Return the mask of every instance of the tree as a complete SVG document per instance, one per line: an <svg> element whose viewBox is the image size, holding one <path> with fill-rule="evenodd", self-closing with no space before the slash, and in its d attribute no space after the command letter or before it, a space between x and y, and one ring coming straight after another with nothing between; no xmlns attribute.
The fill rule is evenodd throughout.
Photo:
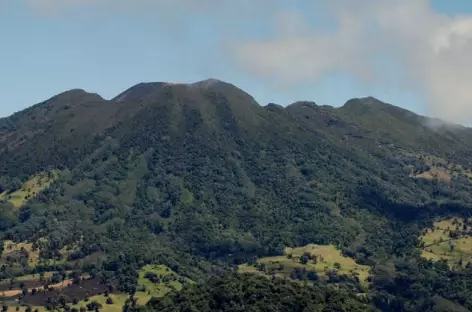
<svg viewBox="0 0 472 312"><path fill-rule="evenodd" d="M300 258L300 263L306 265L312 258L311 254L308 252L304 252L302 256Z"/></svg>
<svg viewBox="0 0 472 312"><path fill-rule="evenodd" d="M109 297L106 299L106 303L110 305L113 304L113 301L111 297Z"/></svg>
<svg viewBox="0 0 472 312"><path fill-rule="evenodd" d="M88 311L95 311L101 308L102 306L98 302L94 301L91 302L86 305Z"/></svg>
<svg viewBox="0 0 472 312"><path fill-rule="evenodd" d="M317 272L309 271L306 276L307 276L307 279L311 281L317 281L318 279L318 275L315 273Z"/></svg>
<svg viewBox="0 0 472 312"><path fill-rule="evenodd" d="M65 307L66 303L70 300L69 299L66 295L61 294L61 296L60 294L57 300L59 304L63 307Z"/></svg>
<svg viewBox="0 0 472 312"><path fill-rule="evenodd" d="M341 264L339 262L335 262L334 265L334 267L336 270L340 270L341 268Z"/></svg>

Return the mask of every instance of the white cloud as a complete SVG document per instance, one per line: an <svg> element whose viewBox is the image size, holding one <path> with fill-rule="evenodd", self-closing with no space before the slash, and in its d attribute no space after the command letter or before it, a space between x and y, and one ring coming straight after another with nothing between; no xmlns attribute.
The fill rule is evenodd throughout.
<svg viewBox="0 0 472 312"><path fill-rule="evenodd" d="M472 92L470 86L472 82L472 15L449 16L433 11L428 0L386 0L382 1L366 0L339 0L329 7L338 24L335 30L324 30L313 26L307 31L306 22L300 23L308 16L301 11L296 18L291 12L290 19L298 21L287 26L279 19L275 19L274 27L278 32L277 36L266 39L239 42L233 46L234 56L243 69L252 74L289 87L301 83L316 82L332 71L340 71L351 75L365 82L390 83L387 69L376 60L383 58L398 65L401 75L398 82L403 88L420 92L429 106L430 113L445 119L458 122L469 122L472 118ZM300 32L294 31L294 27L300 27Z"/></svg>

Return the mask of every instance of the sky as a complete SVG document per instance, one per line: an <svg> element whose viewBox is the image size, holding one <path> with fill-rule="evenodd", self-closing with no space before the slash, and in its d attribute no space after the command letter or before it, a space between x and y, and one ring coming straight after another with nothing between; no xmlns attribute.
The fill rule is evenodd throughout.
<svg viewBox="0 0 472 312"><path fill-rule="evenodd" d="M209 78L215 78L232 83L249 93L263 106L270 102L285 105L301 100L313 101L321 105L342 106L349 98L369 96L427 115L454 122L471 124L472 118L472 0L186 0L0 0L0 116L5 116L47 99L58 93L75 88L97 93L108 99L137 83L154 81L177 82L194 82Z"/></svg>

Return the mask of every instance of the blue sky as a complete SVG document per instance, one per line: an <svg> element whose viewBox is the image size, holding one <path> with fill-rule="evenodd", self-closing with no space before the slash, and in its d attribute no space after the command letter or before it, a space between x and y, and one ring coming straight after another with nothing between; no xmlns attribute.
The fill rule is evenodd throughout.
<svg viewBox="0 0 472 312"><path fill-rule="evenodd" d="M464 68L453 60L462 60L468 65L465 54L471 46L467 23L472 13L472 0L420 0L407 9L417 15L408 16L402 25L388 24L380 18L387 12L399 13L398 23L402 23L402 9L398 3L408 6L416 0L385 0L386 6L373 5L371 0L332 0L328 1L302 0L243 0L235 5L234 1L216 0L183 0L180 6L169 0L81 0L0 0L0 116L5 116L41 101L67 89L80 88L110 98L136 83L147 81L193 82L211 77L231 82L253 95L261 105L273 102L285 105L298 100L311 100L321 104L342 105L348 98L372 95L382 100L411 109L417 112L456 120L460 113L450 113L451 107L446 101L449 94L460 94L456 102L460 102L454 110L469 109L469 99L464 87L460 89L456 81L435 81L430 75L453 77L456 69ZM410 48L415 38L435 38L449 29L456 29L462 25L467 31L459 31L468 45L454 45L447 54L432 53L423 60L416 50ZM428 27L405 31L411 22L408 18ZM466 71L457 73L458 80L472 78ZM383 44L394 46L402 49L376 49ZM466 21L459 26L458 18Z"/></svg>

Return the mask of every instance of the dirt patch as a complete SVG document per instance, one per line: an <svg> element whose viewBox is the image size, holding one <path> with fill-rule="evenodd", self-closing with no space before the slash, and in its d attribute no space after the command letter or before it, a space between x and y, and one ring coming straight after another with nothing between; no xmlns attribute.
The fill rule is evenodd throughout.
<svg viewBox="0 0 472 312"><path fill-rule="evenodd" d="M72 280L65 280L59 283L49 285L49 288L57 289L67 287L71 285L72 285ZM23 291L18 289L12 289L14 290L10 290L4 291L0 294L4 297L12 297L20 295ZM29 282L32 284L36 283L36 286L28 287L29 294L30 293L32 292L32 288L36 288L38 290L44 290L44 286L43 286L38 282L33 281ZM26 280L25 285L28 283Z"/></svg>
<svg viewBox="0 0 472 312"><path fill-rule="evenodd" d="M68 303L71 303L73 299L82 300L88 297L97 295L102 294L108 289L107 285L100 283L98 279L92 279L88 280L81 280L78 284L74 284L69 280L63 282L62 287L58 284L52 285L53 290L45 290L41 289L35 294L30 293L26 296L21 299L21 303L34 306L43 306L48 302L48 298L59 297L57 296L61 295L65 296ZM18 297L20 294L15 295Z"/></svg>

